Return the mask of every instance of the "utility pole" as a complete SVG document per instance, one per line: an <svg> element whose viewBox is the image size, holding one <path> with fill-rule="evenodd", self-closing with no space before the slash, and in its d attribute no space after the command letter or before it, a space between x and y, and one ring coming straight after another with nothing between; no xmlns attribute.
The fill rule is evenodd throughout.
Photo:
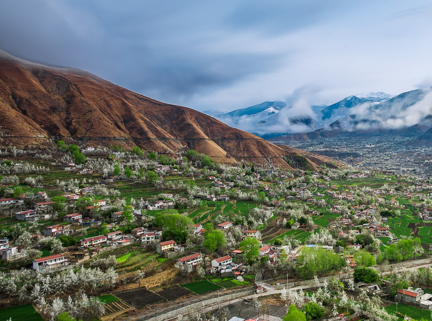
<svg viewBox="0 0 432 321"><path fill-rule="evenodd" d="M286 287L288 291L288 276L289 274L287 272L287 286Z"/></svg>

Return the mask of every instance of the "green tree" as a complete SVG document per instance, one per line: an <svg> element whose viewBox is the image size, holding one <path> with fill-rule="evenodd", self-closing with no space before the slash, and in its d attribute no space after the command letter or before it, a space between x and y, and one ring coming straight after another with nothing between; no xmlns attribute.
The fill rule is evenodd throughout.
<svg viewBox="0 0 432 321"><path fill-rule="evenodd" d="M373 243L374 241L373 237L371 235L367 234L360 234L356 236L356 242L360 244L364 247ZM366 222L368 222L367 220Z"/></svg>
<svg viewBox="0 0 432 321"><path fill-rule="evenodd" d="M150 183L154 183L155 182L159 179L159 175L153 171L148 171L147 175L147 179Z"/></svg>
<svg viewBox="0 0 432 321"><path fill-rule="evenodd" d="M299 311L294 304L291 304L287 312L287 315L281 320L286 321L305 321L307 320L305 314L304 316L303 312Z"/></svg>
<svg viewBox="0 0 432 321"><path fill-rule="evenodd" d="M61 242L64 247L67 247L72 246L77 244L77 240L73 237L72 236L63 234L58 238Z"/></svg>
<svg viewBox="0 0 432 321"><path fill-rule="evenodd" d="M211 167L212 165L212 160L209 156L205 155L202 160L202 162L203 166L207 167Z"/></svg>
<svg viewBox="0 0 432 321"><path fill-rule="evenodd" d="M13 191L13 198L17 199L18 198L23 194L23 189L20 187L16 187Z"/></svg>
<svg viewBox="0 0 432 321"><path fill-rule="evenodd" d="M258 197L260 202L263 203L265 201L266 197L266 195L264 191L262 191L258 193Z"/></svg>
<svg viewBox="0 0 432 321"><path fill-rule="evenodd" d="M164 227L163 228L162 240L173 240L180 244L185 243L188 238L188 229L192 227L193 223L192 219L186 216L181 215L177 213L175 214L170 214L158 213L155 217L155 225Z"/></svg>
<svg viewBox="0 0 432 321"><path fill-rule="evenodd" d="M85 163L86 161L86 156L83 154L79 152L78 152L74 154L74 158L75 164L80 165Z"/></svg>
<svg viewBox="0 0 432 321"><path fill-rule="evenodd" d="M131 169L127 166L128 167L125 167L124 171L124 175L129 178L131 178L133 175L133 173Z"/></svg>
<svg viewBox="0 0 432 321"><path fill-rule="evenodd" d="M187 156L190 158L196 158L198 154L195 150L188 150L187 152Z"/></svg>
<svg viewBox="0 0 432 321"><path fill-rule="evenodd" d="M321 306L314 302L308 302L304 307L303 311L305 315L307 320L317 320L321 319L324 315L324 308L321 307Z"/></svg>
<svg viewBox="0 0 432 321"><path fill-rule="evenodd" d="M357 264L357 266L370 267L375 265L376 263L376 261L373 255L371 255L368 251L364 250L359 250L354 254L354 258Z"/></svg>
<svg viewBox="0 0 432 321"><path fill-rule="evenodd" d="M157 154L153 152L149 152L151 153L148 153L147 157L151 160L156 160L157 158Z"/></svg>
<svg viewBox="0 0 432 321"><path fill-rule="evenodd" d="M396 261L401 257L398 257L399 253L399 250L397 245L395 244L391 244L385 248L384 255L384 257L390 261Z"/></svg>
<svg viewBox="0 0 432 321"><path fill-rule="evenodd" d="M320 248L305 248L302 250L302 254L299 258L296 270L297 275L304 279L308 279L312 278L316 275L318 276L326 274L334 271L338 271L345 267L347 263L345 259L339 255L333 252Z"/></svg>
<svg viewBox="0 0 432 321"><path fill-rule="evenodd" d="M129 223L133 220L133 207L131 206L125 206L123 209L122 214L119 216L124 219Z"/></svg>
<svg viewBox="0 0 432 321"><path fill-rule="evenodd" d="M54 196L53 198L52 196L52 201L54 201L54 203L52 207L55 212L61 213L65 212L66 206L66 198L63 196Z"/></svg>
<svg viewBox="0 0 432 321"><path fill-rule="evenodd" d="M207 223L205 226L206 233L205 231L204 236L203 246L212 252L225 247L226 241L225 236L222 231L218 230L214 230L213 226L211 223Z"/></svg>
<svg viewBox="0 0 432 321"><path fill-rule="evenodd" d="M68 150L68 148L64 141L60 140L59 140L56 145L57 145L58 148L64 151L67 150Z"/></svg>
<svg viewBox="0 0 432 321"><path fill-rule="evenodd" d="M390 294L393 298L397 293L397 291L403 289L407 289L410 285L410 283L405 279L392 283L390 289Z"/></svg>
<svg viewBox="0 0 432 321"><path fill-rule="evenodd" d="M72 144L70 145L69 146L69 151L73 156L74 154L79 152L79 147L76 145Z"/></svg>
<svg viewBox="0 0 432 321"><path fill-rule="evenodd" d="M261 247L261 246L257 239L255 238L248 237L241 242L240 241L239 248L243 251L243 255L250 265L251 264L256 261L259 256L260 252L259 251Z"/></svg>
<svg viewBox="0 0 432 321"><path fill-rule="evenodd" d="M376 282L379 280L379 276L377 271L371 268L361 267L357 267L354 272L354 278L355 282L359 282L372 283Z"/></svg>
<svg viewBox="0 0 432 321"><path fill-rule="evenodd" d="M118 176L121 172L120 166L117 164L115 164L114 167L113 174L114 176Z"/></svg>
<svg viewBox="0 0 432 321"><path fill-rule="evenodd" d="M144 154L142 150L137 146L134 146L132 150L132 153L137 155L139 156L143 156Z"/></svg>

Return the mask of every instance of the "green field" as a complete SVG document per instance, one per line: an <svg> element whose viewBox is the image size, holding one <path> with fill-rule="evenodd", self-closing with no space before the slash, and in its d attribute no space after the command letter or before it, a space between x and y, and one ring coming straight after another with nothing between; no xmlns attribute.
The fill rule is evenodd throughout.
<svg viewBox="0 0 432 321"><path fill-rule="evenodd" d="M119 300L118 298L111 294L107 295L99 296L98 299L102 302L106 304L107 303L115 302Z"/></svg>
<svg viewBox="0 0 432 321"><path fill-rule="evenodd" d="M411 306L406 305L399 303L397 306L397 311L402 314L410 317L417 320L421 320L422 318L428 320L432 320L431 316L431 312L428 310L419 309ZM389 313L396 315L396 303L385 308L385 310ZM403 320L403 318L399 316L399 320Z"/></svg>
<svg viewBox="0 0 432 321"><path fill-rule="evenodd" d="M208 281L198 281L200 282L196 282L180 285L188 289L197 294L199 294L203 293L217 290L222 288L220 286L215 284Z"/></svg>
<svg viewBox="0 0 432 321"><path fill-rule="evenodd" d="M223 278L225 279L219 278L215 278L211 280L211 282L225 288L231 288L246 285L250 284L250 282L246 281L241 282L232 278Z"/></svg>
<svg viewBox="0 0 432 321"><path fill-rule="evenodd" d="M292 237L295 239L302 241L306 240L311 234L312 233L308 232L301 230L291 230L274 238L267 243L273 244L276 239L280 239L286 235L287 236Z"/></svg>
<svg viewBox="0 0 432 321"><path fill-rule="evenodd" d="M10 319L11 317L13 321L42 321L44 320L31 304L26 304L28 305L24 305L13 307L2 309L0 311L0 320L5 321Z"/></svg>

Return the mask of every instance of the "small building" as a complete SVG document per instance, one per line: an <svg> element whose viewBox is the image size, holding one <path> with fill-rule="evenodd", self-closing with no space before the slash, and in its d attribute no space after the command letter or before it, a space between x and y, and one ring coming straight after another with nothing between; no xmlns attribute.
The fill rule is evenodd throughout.
<svg viewBox="0 0 432 321"><path fill-rule="evenodd" d="M39 218L38 217L35 210L28 210L24 211L16 212L16 218L17 220L26 221L35 221Z"/></svg>
<svg viewBox="0 0 432 321"><path fill-rule="evenodd" d="M121 216L122 212L115 212L111 214L111 219L115 220L113 221L118 221Z"/></svg>
<svg viewBox="0 0 432 321"><path fill-rule="evenodd" d="M402 302L415 303L419 302L420 301L420 297L424 294L424 291L420 288L415 289L415 290L411 287L406 290L405 289L401 289L397 291L396 300L398 300Z"/></svg>
<svg viewBox="0 0 432 321"><path fill-rule="evenodd" d="M297 229L301 226L300 225L298 222L296 222L291 226L291 230L292 229L296 230Z"/></svg>
<svg viewBox="0 0 432 321"><path fill-rule="evenodd" d="M202 256L200 253L196 253L177 259L177 262L179 262L185 265L194 266L199 264L202 260Z"/></svg>
<svg viewBox="0 0 432 321"><path fill-rule="evenodd" d="M245 238L249 237L258 239L258 235L257 230L245 230L244 233L243 238Z"/></svg>
<svg viewBox="0 0 432 321"><path fill-rule="evenodd" d="M226 269L227 266L231 264L232 264L232 260L231 256L228 255L211 261L212 268L222 269Z"/></svg>
<svg viewBox="0 0 432 321"><path fill-rule="evenodd" d="M56 255L52 255L44 258L35 259L33 262L33 269L37 271L41 271L42 269L46 268L50 269L68 265L68 261L63 254L57 254Z"/></svg>
<svg viewBox="0 0 432 321"><path fill-rule="evenodd" d="M156 239L156 236L154 232L146 232L142 234L141 235L141 244L146 244L144 245L151 244L155 243Z"/></svg>
<svg viewBox="0 0 432 321"><path fill-rule="evenodd" d="M72 213L74 214L69 214L64 216L63 219L64 222L73 223L81 223L82 221L82 214L76 213Z"/></svg>
<svg viewBox="0 0 432 321"><path fill-rule="evenodd" d="M194 224L194 234L196 234L200 232L203 228L204 227L200 224Z"/></svg>
<svg viewBox="0 0 432 321"><path fill-rule="evenodd" d="M139 228L135 228L131 231L132 235L136 236L137 237L141 236L142 234L146 232L146 229L143 227L137 227Z"/></svg>
<svg viewBox="0 0 432 321"><path fill-rule="evenodd" d="M233 225L233 223L228 221L221 223L217 225L217 229L226 230L232 227Z"/></svg>
<svg viewBox="0 0 432 321"><path fill-rule="evenodd" d="M88 238L81 240L80 244L81 244L82 247L96 246L101 245L107 242L107 237L103 235L99 236L97 236Z"/></svg>
<svg viewBox="0 0 432 321"><path fill-rule="evenodd" d="M58 235L67 234L68 234L69 228L69 226L67 225L62 225L56 224L58 225L49 226L45 227L43 233L44 236L49 236L53 237Z"/></svg>
<svg viewBox="0 0 432 321"><path fill-rule="evenodd" d="M112 241L116 240L120 238L122 234L122 231L113 231L115 232L111 232L106 234L107 238L108 241Z"/></svg>
<svg viewBox="0 0 432 321"><path fill-rule="evenodd" d="M161 242L156 245L156 252L160 254L161 254L167 251L171 251L175 249L173 248L178 245L177 244L174 240L171 240L167 241Z"/></svg>
<svg viewBox="0 0 432 321"><path fill-rule="evenodd" d="M259 253L260 251L260 256L263 256L268 254L271 250L272 249L270 245L267 245L263 246L261 249L260 247Z"/></svg>

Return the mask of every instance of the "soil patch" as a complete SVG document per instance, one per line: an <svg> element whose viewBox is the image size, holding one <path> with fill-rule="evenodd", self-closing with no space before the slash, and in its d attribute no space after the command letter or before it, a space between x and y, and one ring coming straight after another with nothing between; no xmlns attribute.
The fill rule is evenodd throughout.
<svg viewBox="0 0 432 321"><path fill-rule="evenodd" d="M161 296L143 288L132 290L121 292L116 292L115 295L129 304L140 310L144 309L146 306L155 304L166 300Z"/></svg>
<svg viewBox="0 0 432 321"><path fill-rule="evenodd" d="M193 292L183 287L177 286L173 286L175 287L170 287L157 292L156 293L162 297L169 301L174 301L182 297L191 295L195 295Z"/></svg>

